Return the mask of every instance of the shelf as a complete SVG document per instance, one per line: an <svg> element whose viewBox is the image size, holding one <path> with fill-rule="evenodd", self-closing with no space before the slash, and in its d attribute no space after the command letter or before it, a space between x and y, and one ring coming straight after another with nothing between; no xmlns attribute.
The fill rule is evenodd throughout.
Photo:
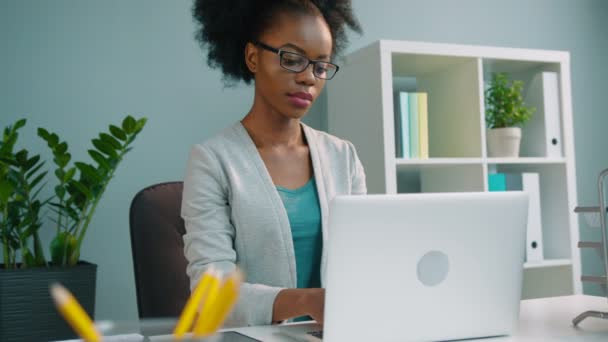
<svg viewBox="0 0 608 342"><path fill-rule="evenodd" d="M489 192L489 175L493 173L538 173L544 261L524 263L528 279L570 281L573 293L582 293L580 251L574 243L579 241L579 221L575 214L576 185L573 140L569 54L562 51L533 50L401 41L379 41L349 54L341 66L340 76L327 85L328 132L353 143L365 169L368 192L377 194L471 192ZM531 134L522 134L519 158L491 158L488 154L487 128L485 118L484 93L493 72L509 72L510 79L522 81L526 90L543 72L557 75L559 127L558 132L544 120L544 110L537 110L538 125L526 125ZM427 92L428 159L397 158L397 143L402 142L398 135L402 132L399 102L395 100L400 92ZM552 295L550 290L536 283L538 294ZM553 135L561 144L560 153L548 148L554 146ZM533 98L536 91L522 93L526 99ZM584 216L595 218L599 213L580 213Z"/></svg>
<svg viewBox="0 0 608 342"><path fill-rule="evenodd" d="M393 77L416 77L424 75L442 72L474 60L476 58L466 57L458 57L446 56L430 55L394 52L392 54Z"/></svg>
<svg viewBox="0 0 608 342"><path fill-rule="evenodd" d="M474 165L483 163L481 158L439 158L417 159L412 159L396 158L396 164L398 167L401 166L407 167L408 166L422 166L445 165Z"/></svg>
<svg viewBox="0 0 608 342"><path fill-rule="evenodd" d="M550 267L569 266L573 265L571 259L548 259L538 262L527 262L524 264L524 268L527 269L543 268Z"/></svg>
<svg viewBox="0 0 608 342"><path fill-rule="evenodd" d="M414 166L437 165L467 165L487 163L488 164L511 164L515 165L530 164L538 164L542 165L547 164L566 164L566 158L547 158L525 157L523 158L447 158L439 158L417 159L396 158L396 165L401 166L408 166L412 165Z"/></svg>
<svg viewBox="0 0 608 342"><path fill-rule="evenodd" d="M486 161L489 164L566 164L566 158L553 158L531 157L522 157L520 158L487 158Z"/></svg>
<svg viewBox="0 0 608 342"><path fill-rule="evenodd" d="M483 61L483 67L485 78L489 79L492 73L503 72L511 74L521 74L532 70L533 71L558 68L560 63L541 61L525 61L519 60L517 61L505 59L497 59L485 58Z"/></svg>

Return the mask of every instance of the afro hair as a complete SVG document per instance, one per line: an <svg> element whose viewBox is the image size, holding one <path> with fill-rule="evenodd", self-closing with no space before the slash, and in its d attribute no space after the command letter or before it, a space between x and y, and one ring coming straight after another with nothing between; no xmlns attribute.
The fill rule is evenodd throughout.
<svg viewBox="0 0 608 342"><path fill-rule="evenodd" d="M207 64L213 68L220 68L223 74L224 80L229 86L234 82L244 81L247 85L251 83L253 75L246 66L244 59L244 49L246 44L257 39L272 23L273 17L280 12L289 12L299 14L321 14L329 26L333 41L333 55L339 54L348 42L345 25L356 32L361 33L360 25L353 13L351 0L257 0L195 0L192 10L196 26L196 39L203 49L207 49Z"/></svg>

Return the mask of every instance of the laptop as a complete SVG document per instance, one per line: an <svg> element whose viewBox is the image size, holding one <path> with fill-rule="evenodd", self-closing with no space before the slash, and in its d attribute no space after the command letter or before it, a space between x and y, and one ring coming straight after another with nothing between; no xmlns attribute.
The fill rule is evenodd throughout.
<svg viewBox="0 0 608 342"><path fill-rule="evenodd" d="M325 323L323 327L315 324L287 325L280 328L281 333L300 341L348 342L365 341L425 341L450 340L510 335L517 330L525 251L528 197L524 192L486 192L482 193L437 193L351 196L338 196L331 202L329 214L328 259L326 279Z"/></svg>

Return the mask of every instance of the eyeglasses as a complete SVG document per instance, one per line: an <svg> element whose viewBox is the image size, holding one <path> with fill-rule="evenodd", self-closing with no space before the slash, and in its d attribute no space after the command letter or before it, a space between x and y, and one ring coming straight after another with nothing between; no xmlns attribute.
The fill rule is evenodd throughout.
<svg viewBox="0 0 608 342"><path fill-rule="evenodd" d="M302 72L307 69L309 65L313 64L313 75L318 78L321 79L329 80L333 78L339 69L338 65L329 62L313 60L308 59L307 57L297 53L274 48L258 41L255 41L254 44L266 50L270 51L279 55L280 59L280 66L287 70L298 73Z"/></svg>

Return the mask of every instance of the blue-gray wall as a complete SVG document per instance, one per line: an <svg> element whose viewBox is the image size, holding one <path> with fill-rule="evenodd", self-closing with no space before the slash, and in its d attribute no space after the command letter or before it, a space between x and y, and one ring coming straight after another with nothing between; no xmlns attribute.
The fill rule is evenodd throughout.
<svg viewBox="0 0 608 342"><path fill-rule="evenodd" d="M85 158L90 139L108 124L118 122L126 113L149 117L149 123L120 167L97 211L84 244L82 258L99 264L97 318L134 319L137 315L128 226L128 207L133 196L139 189L156 182L181 179L190 145L208 137L245 115L252 98L251 88L242 86L224 89L219 72L208 69L198 47L192 39L193 25L190 16L190 1L137 0L71 1L1 0L0 8L0 128L21 117L29 118L20 144L36 151L45 151L45 147L35 135L35 128L41 126L58 132L69 143L76 159ZM355 0L354 5L365 31L363 36L353 35L349 52L381 38L530 48L568 50L571 54L575 141L577 161L578 202L590 204L596 203L595 180L599 171L608 166L607 144L608 114L605 103L608 51L607 31L608 2L601 0L518 0L514 1L484 0L369 1ZM314 127L326 128L325 99L321 98L306 121ZM594 255L585 255L585 271L601 271ZM582 226L582 236L594 234Z"/></svg>

